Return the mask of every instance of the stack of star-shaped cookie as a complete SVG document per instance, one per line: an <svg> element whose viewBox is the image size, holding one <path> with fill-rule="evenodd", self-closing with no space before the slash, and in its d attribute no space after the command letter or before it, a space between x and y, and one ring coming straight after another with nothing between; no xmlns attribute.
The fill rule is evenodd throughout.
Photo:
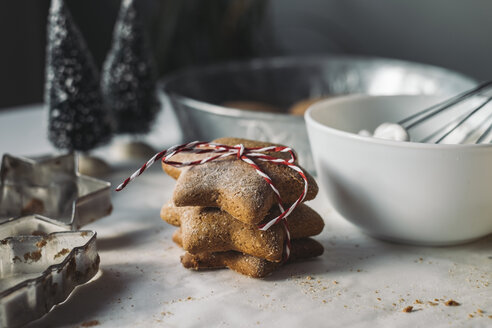
<svg viewBox="0 0 492 328"><path fill-rule="evenodd" d="M173 240L187 251L180 260L186 268L199 269L227 267L238 272L254 277L263 277L271 273L283 263L285 249L286 235L281 222L264 231L259 230L258 224L269 221L280 214L276 197L269 184L248 164L232 156L199 165L178 168L163 164L164 171L177 180L172 200L162 207L161 218L170 224L180 227L173 235ZM291 239L291 253L288 261L318 256L323 253L323 246L309 237L319 234L325 225L322 219L313 209L301 203L287 218ZM256 161L261 170L270 177L279 191L285 206L289 206L297 200L304 187L304 181L300 175L289 167L268 162ZM272 144L241 139L223 138L212 141L215 143L229 145L243 144L246 148L271 146ZM210 154L201 154L179 153L173 157L173 161L191 161L210 156ZM316 196L318 188L314 179L304 171L308 179L308 190L305 200L311 200ZM289 158L287 153L268 153L276 157Z"/></svg>

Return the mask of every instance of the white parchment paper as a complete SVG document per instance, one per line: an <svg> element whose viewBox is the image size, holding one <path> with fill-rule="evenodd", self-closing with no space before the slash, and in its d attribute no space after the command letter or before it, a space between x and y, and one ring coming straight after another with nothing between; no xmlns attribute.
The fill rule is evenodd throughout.
<svg viewBox="0 0 492 328"><path fill-rule="evenodd" d="M133 183L123 192L113 194L114 211L112 215L85 227L97 231L101 262L99 275L89 283L76 289L69 299L41 319L31 323L31 327L293 327L492 327L492 236L463 246L431 248L406 246L379 241L362 233L331 210L326 197L322 194L309 204L321 214L327 225L318 239L325 247L325 254L319 258L286 266L266 279L249 278L228 270L197 272L183 269L178 258L184 252L172 243L171 236L174 229L159 218L160 206L171 197L174 181L163 173L157 165ZM40 107L30 110L0 115L0 150L22 155L49 150L39 123L42 118ZM129 175L135 167L120 167L109 178L115 186ZM460 306L446 306L445 302L451 299L460 302ZM408 306L413 306L413 311L408 313L401 311Z"/></svg>

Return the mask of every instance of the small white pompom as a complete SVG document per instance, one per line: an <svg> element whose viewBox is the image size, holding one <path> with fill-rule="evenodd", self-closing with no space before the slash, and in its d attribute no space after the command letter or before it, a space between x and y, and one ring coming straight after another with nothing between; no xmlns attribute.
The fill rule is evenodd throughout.
<svg viewBox="0 0 492 328"><path fill-rule="evenodd" d="M398 141L409 141L410 139L408 133L401 125L394 123L383 123L377 127L374 132L374 137L384 139Z"/></svg>
<svg viewBox="0 0 492 328"><path fill-rule="evenodd" d="M364 130L360 130L358 133L358 135L365 137L371 137L373 136L371 132L367 130L363 129Z"/></svg>

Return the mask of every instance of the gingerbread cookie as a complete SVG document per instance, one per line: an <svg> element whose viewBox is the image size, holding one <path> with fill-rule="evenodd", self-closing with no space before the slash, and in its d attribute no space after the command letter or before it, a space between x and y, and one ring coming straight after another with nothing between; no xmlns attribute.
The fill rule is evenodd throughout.
<svg viewBox="0 0 492 328"><path fill-rule="evenodd" d="M193 207L175 207L171 202L161 208L161 218L172 225L181 226L182 247L187 251L193 254L204 252L220 252L232 250L248 254L274 262L278 262L282 260L285 238L285 233L282 224L275 225L266 231L260 231L256 225L249 225L237 220L228 213L217 208ZM323 230L324 223L321 217L313 210L306 205L300 204L287 219L292 240L317 235ZM267 216L266 220L272 219L280 214L279 210L275 208Z"/></svg>
<svg viewBox="0 0 492 328"><path fill-rule="evenodd" d="M334 94L330 95L327 95L319 97L310 98L304 99L295 103L288 109L288 113L289 113L293 115L303 116L309 107L314 104L320 101L334 98L342 96L344 96L344 94Z"/></svg>
<svg viewBox="0 0 492 328"><path fill-rule="evenodd" d="M317 98L312 98L304 99L293 104L288 110L289 113L293 115L303 116L309 107L315 103L324 99L326 99L322 97L315 97Z"/></svg>
<svg viewBox="0 0 492 328"><path fill-rule="evenodd" d="M280 108L264 102L250 101L229 101L222 103L222 106L237 109L253 111L258 112L262 112L281 113L282 111Z"/></svg>
<svg viewBox="0 0 492 328"><path fill-rule="evenodd" d="M163 163L163 169L171 176L178 179L173 196L174 205L179 206L195 206L218 207L227 212L237 219L250 224L256 224L262 221L273 206L277 204L277 200L275 194L268 183L248 164L233 157L229 157L199 165L181 168L175 168ZM304 188L304 181L298 173L287 166L259 160L255 162L265 174L269 176L279 191L285 206L289 205L295 202L301 194ZM234 138L220 138L212 142L229 145L243 144L246 148L271 146L275 144ZM318 187L313 177L304 170L309 186L305 200L312 200L318 192ZM206 154L190 154L180 153L173 159L177 161L185 161L194 160L210 156ZM267 154L277 157L288 158L289 154L273 152Z"/></svg>
<svg viewBox="0 0 492 328"><path fill-rule="evenodd" d="M283 264L279 262L272 262L249 255L233 251L226 252L206 253L194 254L186 253L181 257L181 261L184 267L195 270L223 268L226 267L239 273L256 278L262 278L270 274ZM291 255L287 262L314 257L322 255L324 250L322 245L313 239L309 238L304 238L292 241Z"/></svg>

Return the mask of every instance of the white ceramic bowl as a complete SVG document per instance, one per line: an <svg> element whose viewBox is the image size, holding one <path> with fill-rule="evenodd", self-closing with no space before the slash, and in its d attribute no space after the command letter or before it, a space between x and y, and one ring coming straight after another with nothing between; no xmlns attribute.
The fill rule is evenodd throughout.
<svg viewBox="0 0 492 328"><path fill-rule="evenodd" d="M316 103L305 114L308 133L320 185L328 195L334 208L345 218L371 235L384 239L412 244L435 245L448 245L468 242L492 233L492 145L441 145L392 141L359 136L357 132L363 129L373 131L381 122L394 121L438 102L441 98L430 96L351 96Z"/></svg>

